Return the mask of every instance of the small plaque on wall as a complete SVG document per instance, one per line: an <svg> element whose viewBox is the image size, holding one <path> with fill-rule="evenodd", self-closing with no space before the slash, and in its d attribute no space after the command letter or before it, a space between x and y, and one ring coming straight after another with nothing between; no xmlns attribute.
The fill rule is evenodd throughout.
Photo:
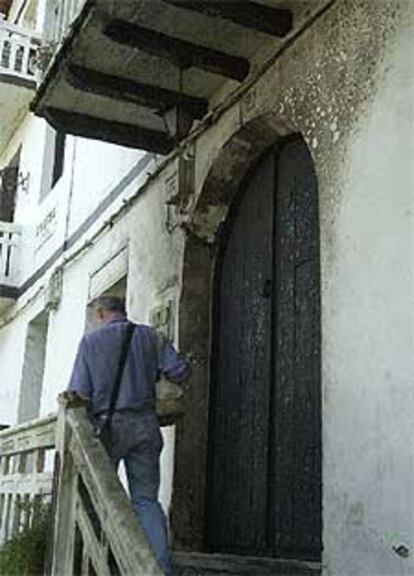
<svg viewBox="0 0 414 576"><path fill-rule="evenodd" d="M50 309L55 310L59 307L62 295L63 283L63 267L57 267L52 274L48 282L46 293L46 300L45 305L46 309Z"/></svg>
<svg viewBox="0 0 414 576"><path fill-rule="evenodd" d="M174 169L165 180L165 190L167 202L176 206L181 210L185 210L187 207L191 198L195 191L195 152L192 146L181 153L176 160Z"/></svg>
<svg viewBox="0 0 414 576"><path fill-rule="evenodd" d="M36 251L41 249L44 245L53 235L56 232L58 223L57 218L57 207L55 206L46 214L36 228L35 237L35 247Z"/></svg>

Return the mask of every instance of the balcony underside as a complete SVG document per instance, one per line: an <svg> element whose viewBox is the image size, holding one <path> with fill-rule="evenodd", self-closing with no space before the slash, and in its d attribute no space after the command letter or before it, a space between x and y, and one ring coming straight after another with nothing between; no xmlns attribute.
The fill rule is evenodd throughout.
<svg viewBox="0 0 414 576"><path fill-rule="evenodd" d="M0 157L7 146L24 114L26 114L29 104L33 97L36 86L35 81L20 77L8 72L4 73L0 72Z"/></svg>
<svg viewBox="0 0 414 576"><path fill-rule="evenodd" d="M257 55L274 53L285 37L322 6L320 0L269 0L233 2L220 1L156 0L87 0L85 4L51 63L32 104L32 109L37 115L47 118L55 128L73 134L107 141L164 154L172 150L179 139L186 135L195 121L201 119L215 103L215 95L225 83L227 92L234 90L263 62Z"/></svg>

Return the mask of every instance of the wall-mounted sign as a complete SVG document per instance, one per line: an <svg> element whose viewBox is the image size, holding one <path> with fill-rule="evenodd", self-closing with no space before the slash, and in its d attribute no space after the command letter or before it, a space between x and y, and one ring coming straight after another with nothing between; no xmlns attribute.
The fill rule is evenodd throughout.
<svg viewBox="0 0 414 576"><path fill-rule="evenodd" d="M57 210L54 206L45 216L36 228L36 236L35 240L36 250L39 250L49 239L55 232L57 228Z"/></svg>

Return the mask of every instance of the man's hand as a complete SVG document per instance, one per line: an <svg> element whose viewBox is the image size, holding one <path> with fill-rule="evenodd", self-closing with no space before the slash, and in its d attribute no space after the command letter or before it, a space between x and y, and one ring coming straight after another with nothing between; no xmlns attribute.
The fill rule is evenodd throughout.
<svg viewBox="0 0 414 576"><path fill-rule="evenodd" d="M68 408L74 408L82 406L87 406L90 402L90 398L77 392L69 391L64 391L58 395L57 399L59 404Z"/></svg>

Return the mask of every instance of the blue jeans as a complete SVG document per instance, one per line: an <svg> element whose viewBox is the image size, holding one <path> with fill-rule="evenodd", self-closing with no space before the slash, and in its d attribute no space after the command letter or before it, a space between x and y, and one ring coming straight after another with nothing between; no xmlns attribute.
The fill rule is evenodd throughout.
<svg viewBox="0 0 414 576"><path fill-rule="evenodd" d="M120 460L124 461L132 504L143 528L147 535L155 555L166 576L172 576L171 559L168 541L167 522L158 499L160 476L159 458L163 446L163 442L157 417L153 410L140 413L129 411L116 412L113 417L112 424L112 439L110 454L113 465L117 470Z"/></svg>

